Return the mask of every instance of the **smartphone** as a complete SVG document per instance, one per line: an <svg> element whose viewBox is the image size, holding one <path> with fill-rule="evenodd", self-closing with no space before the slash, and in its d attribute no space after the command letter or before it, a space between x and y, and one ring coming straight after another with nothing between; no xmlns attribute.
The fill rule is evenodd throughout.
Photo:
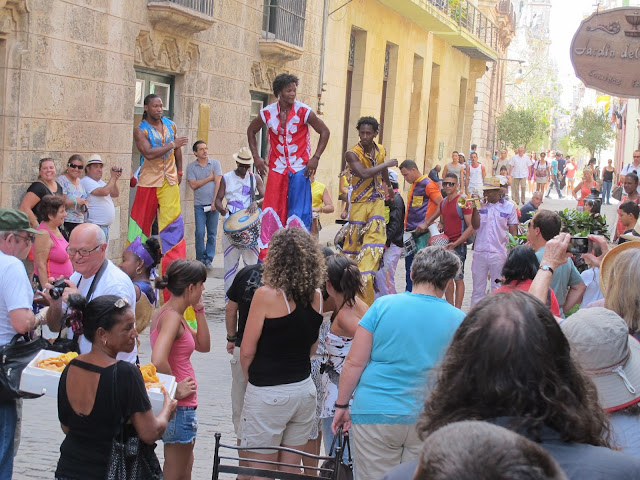
<svg viewBox="0 0 640 480"><path fill-rule="evenodd" d="M570 241L570 246L569 244L568 252L572 254L584 254L590 252L590 240L586 237L572 237Z"/></svg>

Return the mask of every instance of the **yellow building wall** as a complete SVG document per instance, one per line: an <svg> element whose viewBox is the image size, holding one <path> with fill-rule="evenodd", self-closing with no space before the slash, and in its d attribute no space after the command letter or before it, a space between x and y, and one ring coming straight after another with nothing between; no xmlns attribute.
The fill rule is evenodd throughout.
<svg viewBox="0 0 640 480"><path fill-rule="evenodd" d="M357 43L352 92L348 149L358 141L355 123L360 116L371 115L380 120L386 44L390 43L397 48L397 63L394 84L387 83L387 106L392 95L393 108L385 111L383 144L387 150L389 158L397 158L400 163L407 158L415 160L419 167L427 171L437 164L445 165L454 149L468 152L471 124L461 144L457 144L458 123L473 117L473 98L475 90L475 79L472 75L472 64L478 63L405 17L373 0L352 2L328 18L325 59L325 74L326 90L323 94L323 119L331 129L331 139L316 176L328 186L334 199L338 191L338 178L344 153L342 149L349 47L352 30L357 34ZM433 63L440 66L439 88L434 103L429 104ZM471 115L459 116L460 84L461 78L467 78L466 111ZM422 58L421 81L414 85L414 61ZM427 125L430 113L435 115L429 137L431 141L427 145ZM444 142L443 159L438 159L439 143ZM364 62L361 75L357 62ZM362 87L361 91L355 87L360 83ZM359 55L364 49L364 56Z"/></svg>

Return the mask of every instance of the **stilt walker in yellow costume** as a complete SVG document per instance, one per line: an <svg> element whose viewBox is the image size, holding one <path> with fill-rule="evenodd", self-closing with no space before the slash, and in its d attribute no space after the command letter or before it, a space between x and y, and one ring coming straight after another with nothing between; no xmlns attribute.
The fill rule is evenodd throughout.
<svg viewBox="0 0 640 480"><path fill-rule="evenodd" d="M364 301L370 306L374 300L374 277L379 268L386 240L384 209L385 196L382 182L387 183L390 197L394 195L388 175L388 168L399 165L396 159L384 161L386 153L385 148L374 141L379 129L379 122L374 117L361 117L357 124L360 142L344 154L352 174L351 181L352 189L349 219L349 231L344 243L343 254L350 256L357 262L365 286Z"/></svg>

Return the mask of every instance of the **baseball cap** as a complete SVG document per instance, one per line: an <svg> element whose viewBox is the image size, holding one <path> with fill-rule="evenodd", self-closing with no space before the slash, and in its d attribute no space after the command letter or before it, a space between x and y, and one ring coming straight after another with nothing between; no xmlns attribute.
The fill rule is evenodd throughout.
<svg viewBox="0 0 640 480"><path fill-rule="evenodd" d="M629 335L629 328L624 319L611 310L601 307L581 309L567 318L560 326L570 344L571 349L582 368L596 385L600 403L606 411L611 412L619 410L640 402L640 343L633 337Z"/></svg>
<svg viewBox="0 0 640 480"><path fill-rule="evenodd" d="M25 213L19 210L11 209L0 209L0 231L24 231L35 234L43 234L46 232L31 228L28 217Z"/></svg>

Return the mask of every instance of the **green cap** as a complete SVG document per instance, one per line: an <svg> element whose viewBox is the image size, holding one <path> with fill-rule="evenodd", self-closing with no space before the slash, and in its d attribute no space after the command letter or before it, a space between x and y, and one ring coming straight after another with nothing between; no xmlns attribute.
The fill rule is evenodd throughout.
<svg viewBox="0 0 640 480"><path fill-rule="evenodd" d="M0 209L0 231L24 231L35 234L43 234L45 232L31 228L28 217L25 212L13 209Z"/></svg>

